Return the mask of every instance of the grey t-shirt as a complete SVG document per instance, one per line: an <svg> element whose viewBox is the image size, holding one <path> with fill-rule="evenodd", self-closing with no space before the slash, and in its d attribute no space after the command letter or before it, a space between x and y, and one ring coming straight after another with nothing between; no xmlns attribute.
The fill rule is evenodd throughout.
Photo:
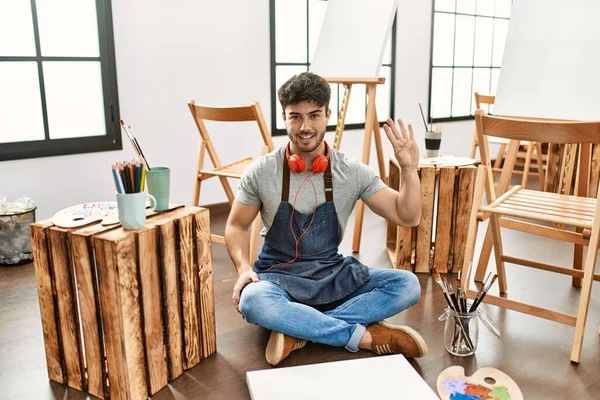
<svg viewBox="0 0 600 400"><path fill-rule="evenodd" d="M282 147L254 161L244 172L235 198L240 202L247 205L258 205L262 203L261 210L261 215L264 226L269 230L281 201L283 166L285 155L285 147ZM331 148L330 162L332 166L333 182L333 197L340 227L340 235L338 243L341 242L348 219L358 199L365 200L386 186L370 167L357 160ZM311 214L315 207L315 189L317 197L317 206L325 202L324 182L322 174L315 174L303 184L299 192L299 187L308 175L306 171L300 174L291 172L290 183L289 203L293 205L297 211L307 214Z"/></svg>

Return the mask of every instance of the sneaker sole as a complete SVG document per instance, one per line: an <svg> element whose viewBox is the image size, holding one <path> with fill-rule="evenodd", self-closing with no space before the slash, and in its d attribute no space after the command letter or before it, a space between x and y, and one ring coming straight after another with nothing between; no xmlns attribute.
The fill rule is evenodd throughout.
<svg viewBox="0 0 600 400"><path fill-rule="evenodd" d="M282 359L284 348L284 334L275 331L271 331L270 337L267 345L265 353L265 357L268 363L272 365L276 365L283 360Z"/></svg>
<svg viewBox="0 0 600 400"><path fill-rule="evenodd" d="M418 346L421 354L417 357L423 357L428 353L428 349L426 343L422 337L418 332L411 328L407 326L394 325L386 321L379 321L378 324L385 327L389 329L398 330L402 331L409 335L416 342Z"/></svg>

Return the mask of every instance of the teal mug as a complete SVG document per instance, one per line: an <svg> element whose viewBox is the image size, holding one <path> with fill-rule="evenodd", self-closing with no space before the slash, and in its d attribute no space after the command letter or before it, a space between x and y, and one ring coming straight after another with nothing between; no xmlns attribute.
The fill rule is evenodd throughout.
<svg viewBox="0 0 600 400"><path fill-rule="evenodd" d="M170 178L170 168L168 167L156 166L158 167L153 167L146 172L146 179L148 190L148 192L156 198L156 211L162 211L167 210L169 206Z"/></svg>
<svg viewBox="0 0 600 400"><path fill-rule="evenodd" d="M140 192L136 193L124 193L126 194L117 193L117 200L119 221L124 229L129 230L133 230L141 228L143 226L146 219L146 199L149 198L151 206L149 212L156 210L156 199L151 195L144 192Z"/></svg>

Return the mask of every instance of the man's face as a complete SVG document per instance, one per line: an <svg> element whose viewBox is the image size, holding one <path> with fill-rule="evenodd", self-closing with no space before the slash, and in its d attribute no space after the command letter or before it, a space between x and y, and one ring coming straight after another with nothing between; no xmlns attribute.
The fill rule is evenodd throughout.
<svg viewBox="0 0 600 400"><path fill-rule="evenodd" d="M287 132L291 142L302 152L312 152L320 145L323 140L331 111L324 106L318 107L315 103L308 101L304 101L297 104L287 106L283 114Z"/></svg>

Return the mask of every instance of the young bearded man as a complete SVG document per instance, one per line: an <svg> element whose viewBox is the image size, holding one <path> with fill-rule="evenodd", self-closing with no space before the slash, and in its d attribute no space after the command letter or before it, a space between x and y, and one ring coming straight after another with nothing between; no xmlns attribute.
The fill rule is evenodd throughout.
<svg viewBox="0 0 600 400"><path fill-rule="evenodd" d="M384 320L415 304L420 298L420 283L412 272L383 268L368 268L353 257L343 257L338 251L348 219L359 198L377 214L400 226L417 226L420 220L421 200L420 182L417 173L419 152L411 126L388 119L384 128L402 172L400 193L388 187L369 166L328 146L324 139L329 117L330 86L323 78L308 72L292 77L278 91L289 141L285 146L258 159L245 170L225 229L225 240L231 258L238 272L232 298L235 306L247 321L272 330L266 350L266 360L274 366L308 341L343 347L352 352L367 348L378 354L401 353L408 357L421 357L427 353L426 343L416 331L406 326L395 326ZM248 260L249 229L259 210L267 232L263 248L257 260Z"/></svg>

